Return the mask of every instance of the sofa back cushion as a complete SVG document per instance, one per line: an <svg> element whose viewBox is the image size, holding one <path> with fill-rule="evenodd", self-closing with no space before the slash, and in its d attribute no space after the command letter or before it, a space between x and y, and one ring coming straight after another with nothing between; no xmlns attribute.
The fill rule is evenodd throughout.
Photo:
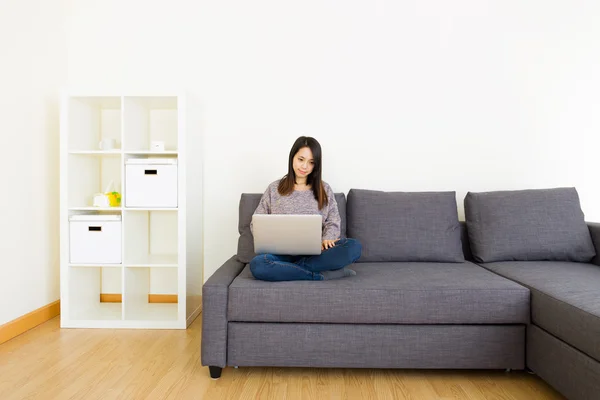
<svg viewBox="0 0 600 400"><path fill-rule="evenodd" d="M348 216L348 237L357 239L362 245L362 255L358 262L395 261L463 262L465 262L461 240L461 229L458 217L455 192L389 192L359 189L350 189L348 196L347 210Z"/></svg>
<svg viewBox="0 0 600 400"><path fill-rule="evenodd" d="M465 260L470 261L474 261L471 250L470 245L468 234L467 226L465 221L460 221L461 237L462 247Z"/></svg>
<svg viewBox="0 0 600 400"><path fill-rule="evenodd" d="M464 203L466 220L471 248L475 261L482 262L509 261L564 261L589 262L596 254L580 205L579 197L575 188L554 188L474 193L470 192L466 195Z"/></svg>
<svg viewBox="0 0 600 400"><path fill-rule="evenodd" d="M237 260L244 263L249 263L256 255L254 251L254 241L252 233L250 229L250 224L254 213L261 199L262 193L243 193L241 197L239 205L239 216L238 229L240 236L238 239ZM341 237L346 238L346 198L344 193L334 193L341 219Z"/></svg>

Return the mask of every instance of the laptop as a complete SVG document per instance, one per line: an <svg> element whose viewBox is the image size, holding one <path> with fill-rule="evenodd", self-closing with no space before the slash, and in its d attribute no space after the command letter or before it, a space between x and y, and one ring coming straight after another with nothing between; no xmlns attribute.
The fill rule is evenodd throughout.
<svg viewBox="0 0 600 400"><path fill-rule="evenodd" d="M322 216L318 214L296 215L298 214L254 214L252 218L254 242L255 253L259 254L292 255L316 255L321 254L322 232Z"/></svg>

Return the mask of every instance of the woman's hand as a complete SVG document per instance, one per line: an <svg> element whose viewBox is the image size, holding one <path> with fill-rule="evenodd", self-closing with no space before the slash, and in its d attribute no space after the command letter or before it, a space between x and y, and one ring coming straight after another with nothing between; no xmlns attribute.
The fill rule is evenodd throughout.
<svg viewBox="0 0 600 400"><path fill-rule="evenodd" d="M338 238L339 239L331 240L323 240L322 243L322 250L326 250L326 249L334 247L336 242L340 239Z"/></svg>

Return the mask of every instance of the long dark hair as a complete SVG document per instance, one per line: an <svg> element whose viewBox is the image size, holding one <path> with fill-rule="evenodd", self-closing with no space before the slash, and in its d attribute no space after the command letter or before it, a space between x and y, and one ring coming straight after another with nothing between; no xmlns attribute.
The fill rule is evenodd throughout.
<svg viewBox="0 0 600 400"><path fill-rule="evenodd" d="M295 190L295 173L293 169L293 161L294 157L299 150L305 147L309 147L313 155L313 162L314 160L313 171L307 176L307 185L310 185L315 198L317 200L319 209L328 204L328 199L323 186L321 175L322 156L321 147L318 141L312 137L302 136L296 140L291 149L289 155L288 168L288 172L280 181L278 187L279 194L284 195L289 195Z"/></svg>

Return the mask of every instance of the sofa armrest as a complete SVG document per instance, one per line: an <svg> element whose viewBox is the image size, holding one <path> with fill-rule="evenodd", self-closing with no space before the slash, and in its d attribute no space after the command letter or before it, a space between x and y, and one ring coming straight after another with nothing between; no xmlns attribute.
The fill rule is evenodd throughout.
<svg viewBox="0 0 600 400"><path fill-rule="evenodd" d="M201 359L201 364L207 366L226 367L227 340L227 318L228 290L229 286L244 268L245 264L236 260L236 255L227 260L203 285L202 293L203 297L202 318Z"/></svg>
<svg viewBox="0 0 600 400"><path fill-rule="evenodd" d="M596 255L591 262L596 265L600 265L600 223L592 222L586 222L589 229L595 249Z"/></svg>

